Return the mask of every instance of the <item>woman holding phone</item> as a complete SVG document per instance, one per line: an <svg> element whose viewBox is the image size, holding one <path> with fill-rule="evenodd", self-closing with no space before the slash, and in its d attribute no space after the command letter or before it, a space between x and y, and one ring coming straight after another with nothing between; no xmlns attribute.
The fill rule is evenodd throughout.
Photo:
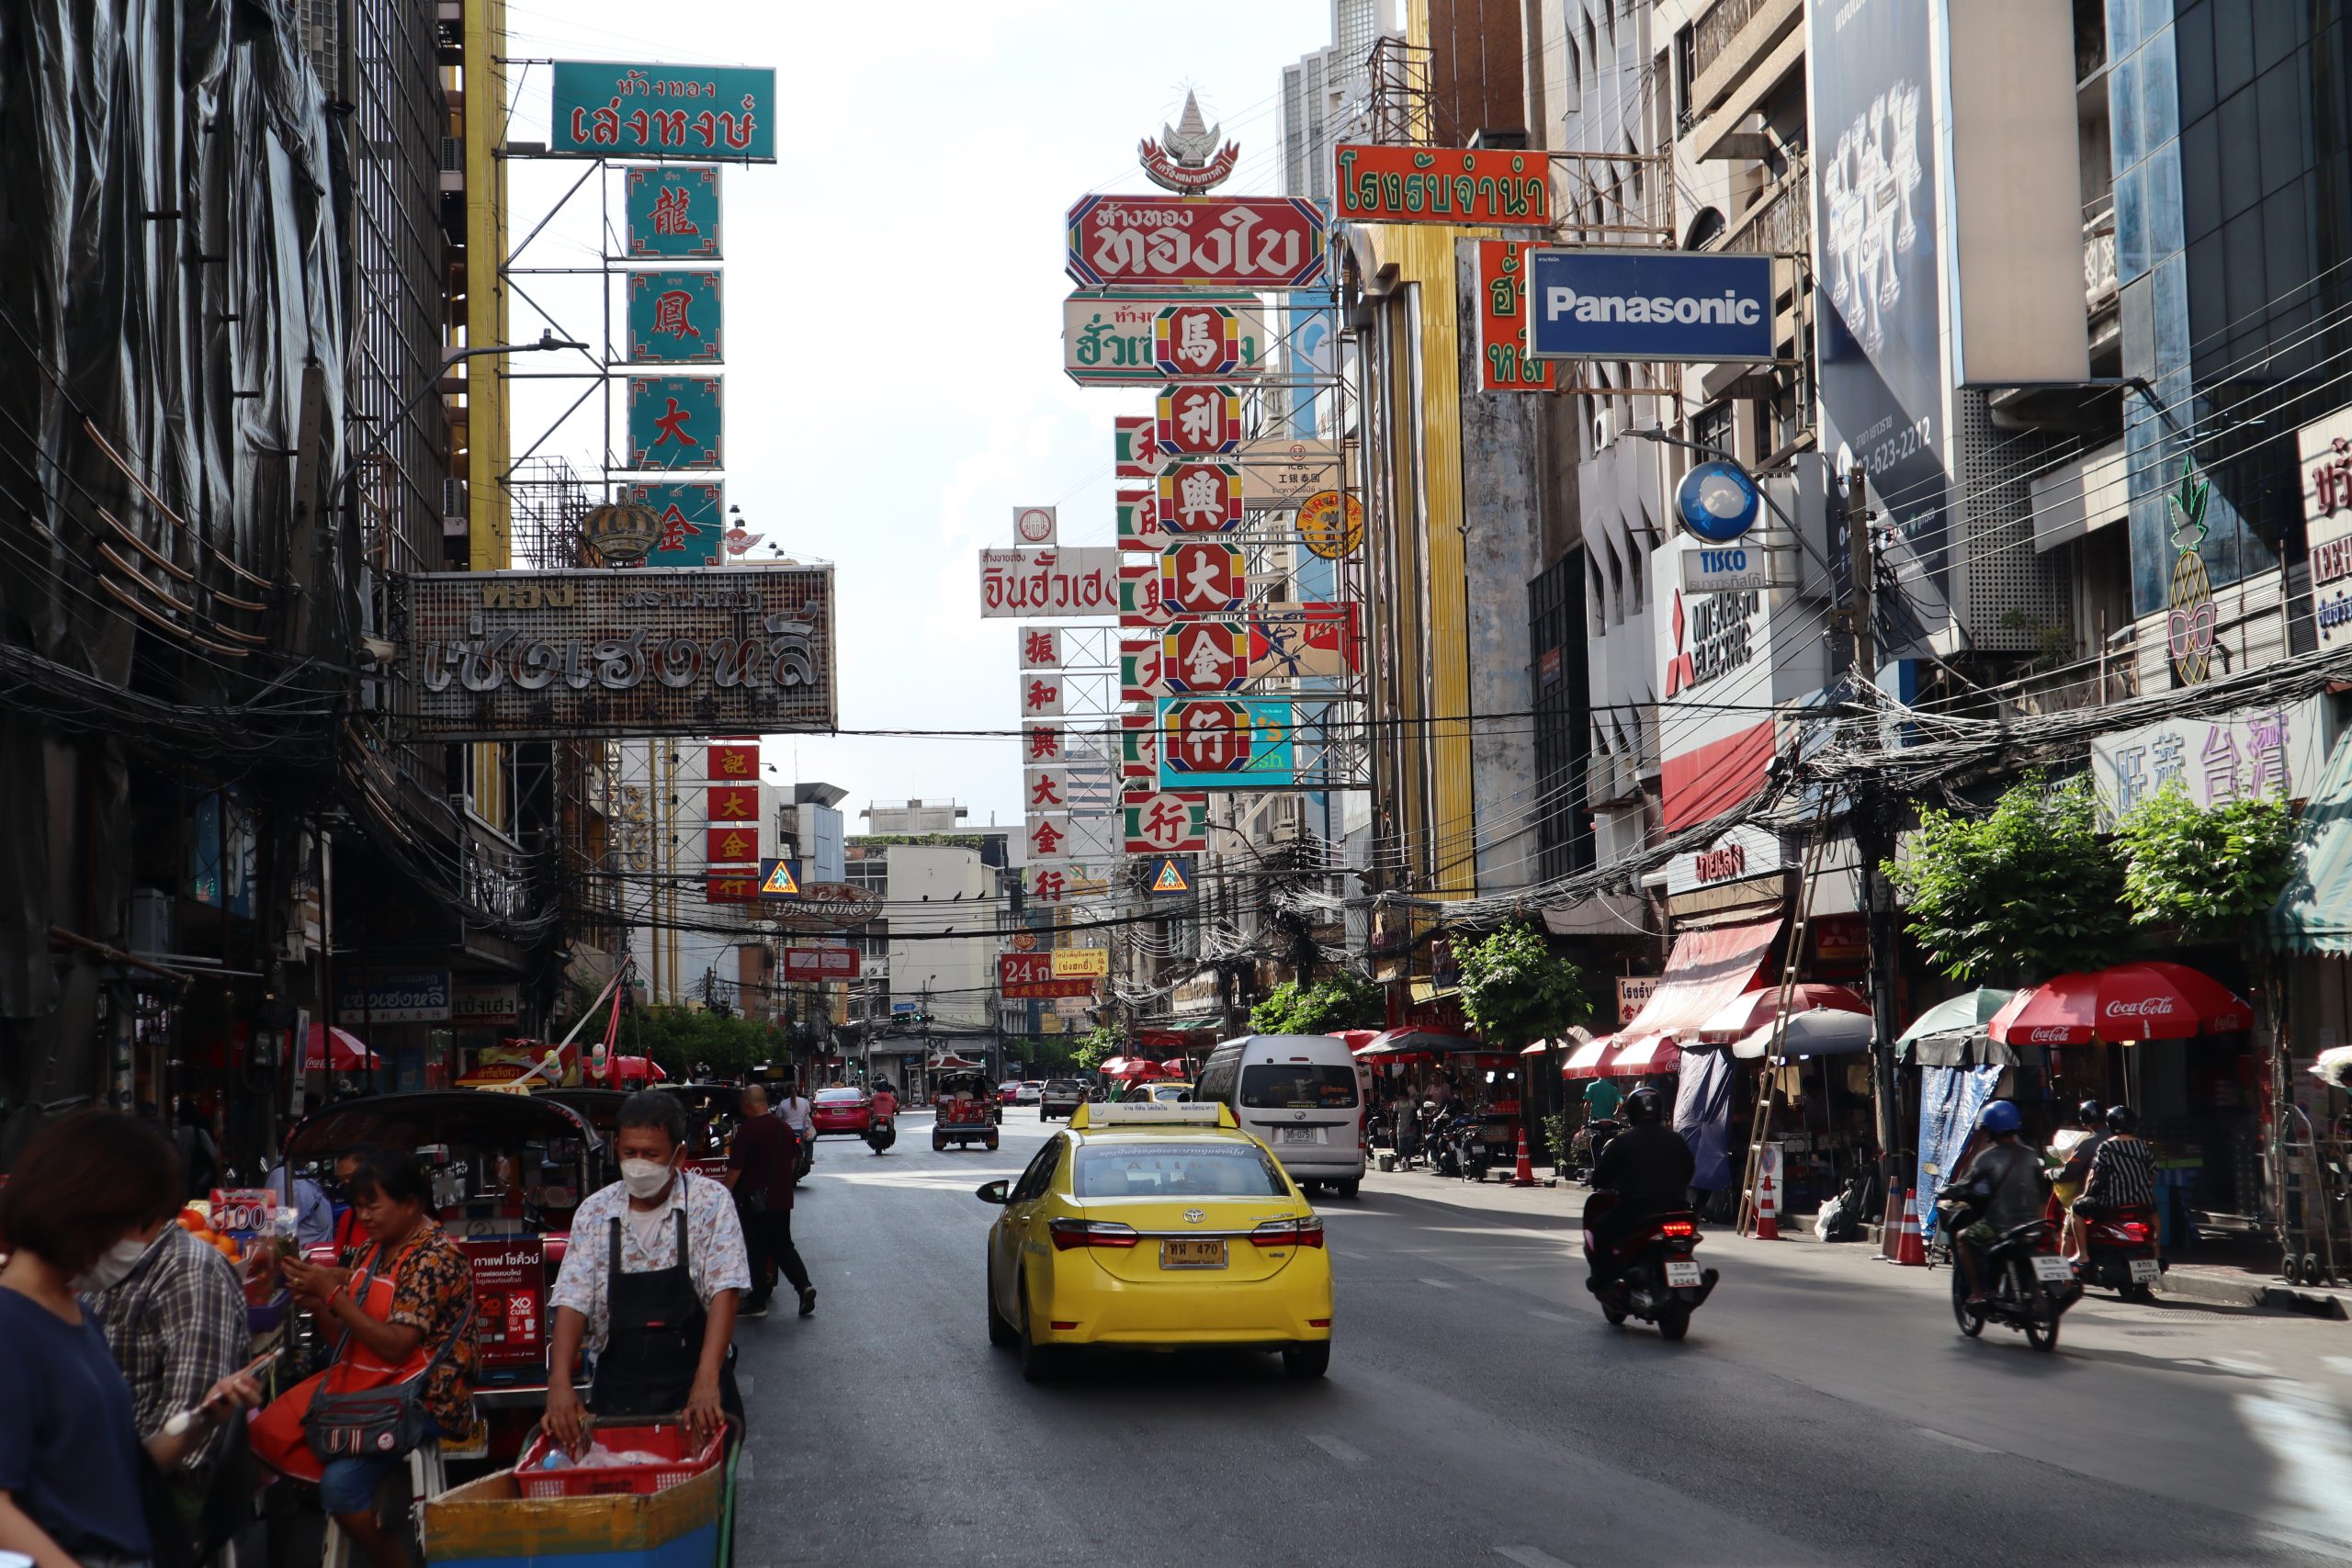
<svg viewBox="0 0 2352 1568"><path fill-rule="evenodd" d="M180 1206L183 1178L176 1151L159 1129L124 1114L94 1109L50 1123L16 1159L0 1197L0 1243L9 1253L0 1275L0 1551L25 1553L40 1568L131 1568L148 1562L156 1550L141 1495L141 1448L132 1395L94 1317L83 1312L78 1292L104 1291L128 1275ZM212 1383L180 1434L191 1441L240 1408L258 1404L261 1391L241 1371Z"/></svg>

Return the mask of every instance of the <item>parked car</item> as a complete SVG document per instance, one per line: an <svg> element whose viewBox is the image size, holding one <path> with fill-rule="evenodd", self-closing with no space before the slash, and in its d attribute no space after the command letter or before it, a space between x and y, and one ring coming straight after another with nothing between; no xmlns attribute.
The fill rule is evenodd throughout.
<svg viewBox="0 0 2352 1568"><path fill-rule="evenodd" d="M872 1116L872 1101L865 1090L852 1086L820 1089L812 1100L811 1122L814 1136L842 1133L862 1136L868 1130Z"/></svg>
<svg viewBox="0 0 2352 1568"><path fill-rule="evenodd" d="M1084 1084L1074 1078L1057 1078L1044 1081L1039 1092L1040 1120L1068 1117L1088 1099Z"/></svg>

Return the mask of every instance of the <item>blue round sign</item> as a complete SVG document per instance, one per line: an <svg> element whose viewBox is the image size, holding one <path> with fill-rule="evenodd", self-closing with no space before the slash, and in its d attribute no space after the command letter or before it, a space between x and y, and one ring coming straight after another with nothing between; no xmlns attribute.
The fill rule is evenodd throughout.
<svg viewBox="0 0 2352 1568"><path fill-rule="evenodd" d="M1758 519L1761 497L1753 477L1736 464L1713 459L1695 466L1684 478L1676 491L1676 509L1683 528L1712 543L1728 543L1744 536Z"/></svg>

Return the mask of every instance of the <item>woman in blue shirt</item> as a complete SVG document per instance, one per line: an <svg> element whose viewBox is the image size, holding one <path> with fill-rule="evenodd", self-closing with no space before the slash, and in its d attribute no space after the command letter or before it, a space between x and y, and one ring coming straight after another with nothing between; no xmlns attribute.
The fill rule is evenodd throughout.
<svg viewBox="0 0 2352 1568"><path fill-rule="evenodd" d="M113 1111L88 1111L51 1123L16 1158L0 1198L0 1243L9 1253L0 1275L0 1550L28 1554L40 1568L116 1568L146 1563L154 1552L140 1495L140 1450L132 1397L98 1327L80 1308L76 1292L100 1291L122 1278L145 1251L140 1235L178 1211L183 1177L175 1149L155 1127ZM232 1377L213 1386L198 1418L215 1422L259 1401L259 1390L249 1377Z"/></svg>

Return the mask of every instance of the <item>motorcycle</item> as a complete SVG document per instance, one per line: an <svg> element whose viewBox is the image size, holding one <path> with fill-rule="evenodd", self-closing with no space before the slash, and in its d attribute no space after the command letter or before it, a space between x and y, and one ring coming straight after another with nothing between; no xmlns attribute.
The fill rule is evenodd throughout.
<svg viewBox="0 0 2352 1568"><path fill-rule="evenodd" d="M1435 1176L1459 1178L1468 1175L1469 1143L1465 1136L1465 1128L1476 1128L1476 1116L1445 1114L1441 1112L1432 1118L1423 1139L1429 1171ZM1430 1108L1425 1108L1424 1115L1430 1115Z"/></svg>
<svg viewBox="0 0 2352 1568"><path fill-rule="evenodd" d="M2062 1314L2082 1296L2083 1287L2067 1260L2057 1252L2055 1230L2041 1218L2000 1231L1978 1258L1987 1294L1984 1303L1970 1303L1966 1270L1959 1265L1954 1238L1974 1222L1984 1200L1963 1190L1952 1189L1937 1199L1937 1251L1952 1270L1951 1303L1957 1325L1965 1337L1979 1337L1988 1321L2024 1334L2032 1348L2046 1353L2056 1348Z"/></svg>
<svg viewBox="0 0 2352 1568"><path fill-rule="evenodd" d="M1654 1214L1634 1226L1605 1258L1600 1258L1592 1224L1619 1205L1615 1192L1595 1192L1587 1201L1584 1213L1584 1248L1592 1278L1587 1280L1609 1324L1619 1326L1630 1315L1656 1325L1664 1339L1679 1342L1687 1333L1691 1314L1708 1298L1719 1279L1718 1269L1701 1267L1691 1256L1701 1238L1695 1216L1686 1210Z"/></svg>
<svg viewBox="0 0 2352 1568"><path fill-rule="evenodd" d="M797 1153L794 1180L796 1185L807 1179L812 1169L815 1143L815 1138L808 1133L798 1133L797 1136Z"/></svg>
<svg viewBox="0 0 2352 1568"><path fill-rule="evenodd" d="M873 1153L878 1156L888 1150L895 1141L895 1117L876 1115L869 1118L869 1125L864 1136Z"/></svg>
<svg viewBox="0 0 2352 1568"><path fill-rule="evenodd" d="M1607 1145L1624 1129L1623 1122L1612 1117L1595 1117L1588 1122L1571 1136L1568 1161L1572 1176L1579 1179L1589 1179Z"/></svg>
<svg viewBox="0 0 2352 1568"><path fill-rule="evenodd" d="M2120 1208L2109 1214L2084 1219L2086 1245L2079 1272L2084 1282L2113 1289L2123 1300L2153 1300L2153 1287L2161 1278L2165 1267L2157 1249L2157 1213L2152 1206Z"/></svg>

